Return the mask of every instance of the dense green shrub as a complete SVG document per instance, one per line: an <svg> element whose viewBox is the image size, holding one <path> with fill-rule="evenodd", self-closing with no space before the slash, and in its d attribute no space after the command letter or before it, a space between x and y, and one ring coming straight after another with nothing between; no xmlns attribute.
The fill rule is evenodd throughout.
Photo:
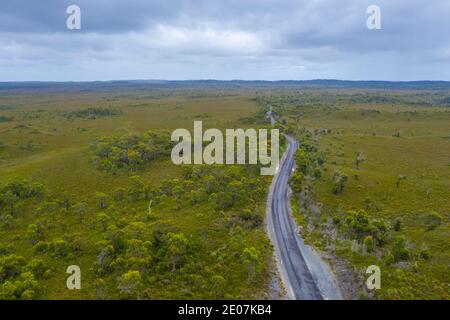
<svg viewBox="0 0 450 320"><path fill-rule="evenodd" d="M95 166L99 169L114 173L119 170L136 171L147 165L152 161L161 157L170 155L173 144L168 133L162 133L148 132L143 134L130 134L122 136L106 137L98 139L92 146L92 150L94 155L93 160Z"/></svg>
<svg viewBox="0 0 450 320"><path fill-rule="evenodd" d="M346 219L347 224L350 228L351 232L355 234L357 238L361 239L366 235L369 233L370 229L368 215L366 211L361 209L362 210L354 211L349 211L348 215Z"/></svg>
<svg viewBox="0 0 450 320"><path fill-rule="evenodd" d="M348 179L348 177L345 173L339 172L338 171L333 174L333 189L332 189L334 194L338 194L342 193L345 185L345 183Z"/></svg>
<svg viewBox="0 0 450 320"><path fill-rule="evenodd" d="M17 276L21 273L22 268L24 267L26 263L24 258L23 257L12 254L4 257L0 257L0 283L8 279L13 278Z"/></svg>
<svg viewBox="0 0 450 320"><path fill-rule="evenodd" d="M442 216L436 212L432 211L424 216L424 222L426 226L426 230L429 231L433 230L440 226L442 222Z"/></svg>
<svg viewBox="0 0 450 320"><path fill-rule="evenodd" d="M1 115L0 116L0 123L3 122L9 122L14 120L14 118L12 117Z"/></svg>
<svg viewBox="0 0 450 320"><path fill-rule="evenodd" d="M408 260L410 256L410 252L409 251L406 247L406 241L404 237L403 236L399 236L395 238L392 250L392 252L395 261L399 261Z"/></svg>
<svg viewBox="0 0 450 320"><path fill-rule="evenodd" d="M363 242L365 247L366 248L368 252L372 252L374 248L374 244L373 237L369 235L365 237Z"/></svg>
<svg viewBox="0 0 450 320"><path fill-rule="evenodd" d="M42 274L42 267L40 263L34 260L27 264L25 259L23 257L12 254L4 257L0 257L0 300L9 299L31 299L35 297L38 289L38 284L34 277Z"/></svg>
<svg viewBox="0 0 450 320"><path fill-rule="evenodd" d="M401 220L397 218L394 223L394 231L399 232L401 229Z"/></svg>
<svg viewBox="0 0 450 320"><path fill-rule="evenodd" d="M40 259L33 259L25 266L25 270L31 272L36 278L40 278L44 276L44 275L47 270L46 265L44 261Z"/></svg>
<svg viewBox="0 0 450 320"><path fill-rule="evenodd" d="M368 214L365 210L362 209L358 210L353 210L348 212L346 219L346 224L351 238L361 241L365 244L365 240L373 242L371 246L373 249L375 244L377 246L382 246L386 243L389 232L387 225L383 219L374 220L370 220Z"/></svg>

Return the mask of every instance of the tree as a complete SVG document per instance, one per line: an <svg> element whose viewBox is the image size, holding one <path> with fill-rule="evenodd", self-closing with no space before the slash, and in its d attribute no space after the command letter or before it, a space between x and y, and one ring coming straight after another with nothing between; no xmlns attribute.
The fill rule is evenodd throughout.
<svg viewBox="0 0 450 320"><path fill-rule="evenodd" d="M253 281L257 274L260 270L262 263L261 257L260 256L257 250L253 247L248 247L250 248L245 248L242 254L242 258L248 274L248 280L249 282Z"/></svg>
<svg viewBox="0 0 450 320"><path fill-rule="evenodd" d="M142 285L142 281L140 273L137 271L130 271L123 274L119 279L119 283L118 287L119 291L121 297L127 299L139 299L139 292Z"/></svg>
<svg viewBox="0 0 450 320"><path fill-rule="evenodd" d="M165 240L167 244L167 252L169 259L172 264L172 271L175 271L181 262L184 255L186 254L188 246L188 241L184 234L180 233L174 233L170 232L165 236Z"/></svg>
<svg viewBox="0 0 450 320"><path fill-rule="evenodd" d="M313 169L312 175L315 179L319 179L322 175L322 172L320 168L318 167L317 167Z"/></svg>
<svg viewBox="0 0 450 320"><path fill-rule="evenodd" d="M126 191L125 189L120 187L121 188L116 189L115 193L114 194L114 200L118 202L122 202L125 199Z"/></svg>
<svg viewBox="0 0 450 320"><path fill-rule="evenodd" d="M107 298L107 286L105 280L101 279L96 279L94 282L96 294L96 297L101 300L103 300Z"/></svg>
<svg viewBox="0 0 450 320"><path fill-rule="evenodd" d="M233 195L229 192L220 192L216 193L212 193L209 198L213 202L214 202L217 209L225 209L229 208L233 206Z"/></svg>
<svg viewBox="0 0 450 320"><path fill-rule="evenodd" d="M422 247L419 253L419 257L424 260L429 260L431 255L430 256L430 252L427 247Z"/></svg>
<svg viewBox="0 0 450 320"><path fill-rule="evenodd" d="M99 213L96 218L97 222L100 226L102 230L102 232L105 232L107 230L108 222L110 219L110 218L107 214L103 213Z"/></svg>
<svg viewBox="0 0 450 320"><path fill-rule="evenodd" d="M3 229L7 229L11 228L14 222L14 219L12 215L8 214L1 214L0 217L0 229L5 228Z"/></svg>
<svg viewBox="0 0 450 320"><path fill-rule="evenodd" d="M36 278L40 278L43 277L43 276L46 271L46 266L43 260L39 259L33 259L25 266L25 270L31 272Z"/></svg>
<svg viewBox="0 0 450 320"><path fill-rule="evenodd" d="M386 223L383 219L377 219L379 220L375 220L372 222L371 231L373 237L374 237L376 245L381 246L383 246L386 242L386 238L388 234L388 227Z"/></svg>
<svg viewBox="0 0 450 320"><path fill-rule="evenodd" d="M73 196L66 192L64 192L61 196L61 204L63 208L67 211L70 209L72 202L72 200Z"/></svg>
<svg viewBox="0 0 450 320"><path fill-rule="evenodd" d="M397 232L401 230L401 220L397 218L395 221L394 226L394 230Z"/></svg>
<svg viewBox="0 0 450 320"><path fill-rule="evenodd" d="M406 180L406 176L404 175L398 175L397 177L396 184L397 190L400 186L401 181Z"/></svg>
<svg viewBox="0 0 450 320"><path fill-rule="evenodd" d="M53 256L58 257L65 257L69 254L70 250L69 246L65 240L59 239L60 240L56 240L51 243L51 247Z"/></svg>
<svg viewBox="0 0 450 320"><path fill-rule="evenodd" d="M16 296L25 299L32 299L36 294L37 288L38 290L38 283L35 279L34 275L30 272L25 272L23 273L22 273L17 281L15 281L16 287Z"/></svg>
<svg viewBox="0 0 450 320"><path fill-rule="evenodd" d="M343 192L344 187L345 183L348 179L348 176L344 173L339 172L335 172L333 176L333 193L335 194L339 194Z"/></svg>
<svg viewBox="0 0 450 320"><path fill-rule="evenodd" d="M184 195L186 190L179 185L175 184L171 191L171 194L177 199L179 204L181 204L181 201Z"/></svg>
<svg viewBox="0 0 450 320"><path fill-rule="evenodd" d="M141 272L145 272L150 265L152 260L149 252L150 242L144 242L141 240L136 239L132 239L127 242L128 246L126 253L127 260L127 264L130 269L137 270Z"/></svg>
<svg viewBox="0 0 450 320"><path fill-rule="evenodd" d="M6 281L6 282L0 285L0 300L12 300L17 298L16 291L17 293L17 288L15 284L14 283L10 281Z"/></svg>
<svg viewBox="0 0 450 320"><path fill-rule="evenodd" d="M9 210L11 216L15 216L15 207L16 205L19 201L19 197L12 192L8 190L7 192L2 194L1 196L0 203L3 203Z"/></svg>
<svg viewBox="0 0 450 320"><path fill-rule="evenodd" d="M125 239L124 232L115 225L109 225L106 231L106 237L111 243L115 251L115 252L119 253L123 252L126 247L126 243Z"/></svg>
<svg viewBox="0 0 450 320"><path fill-rule="evenodd" d="M304 176L302 172L296 171L289 180L289 184L291 188L294 192L299 193L302 191L302 186L304 178Z"/></svg>
<svg viewBox="0 0 450 320"><path fill-rule="evenodd" d="M250 224L250 227L257 227L262 223L262 219L260 215L258 213L256 209L254 210L252 210L247 208L241 210L239 216L240 219Z"/></svg>
<svg viewBox="0 0 450 320"><path fill-rule="evenodd" d="M374 248L374 244L373 237L369 235L365 237L363 243L367 251L368 252L372 252Z"/></svg>
<svg viewBox="0 0 450 320"><path fill-rule="evenodd" d="M83 222L83 218L85 214L87 209L87 205L86 202L78 202L78 203L74 205L73 209L78 216L79 216L80 220L80 222Z"/></svg>
<svg viewBox="0 0 450 320"><path fill-rule="evenodd" d="M358 152L356 158L355 162L356 166L356 169L359 169L360 168L360 164L364 161L365 161L365 158L363 153L362 152Z"/></svg>
<svg viewBox="0 0 450 320"><path fill-rule="evenodd" d="M30 196L36 197L37 199L42 200L45 194L45 187L43 184L39 183L33 183L31 189Z"/></svg>
<svg viewBox="0 0 450 320"><path fill-rule="evenodd" d="M110 273L112 270L111 265L113 261L115 256L115 252L114 248L109 242L105 240L101 240L96 244L97 248L98 256L97 254L97 259L94 265L96 270L97 274L101 275Z"/></svg>
<svg viewBox="0 0 450 320"><path fill-rule="evenodd" d="M307 174L308 168L309 168L311 164L307 151L303 148L299 148L296 152L295 157L297 166L299 171L304 174Z"/></svg>
<svg viewBox="0 0 450 320"><path fill-rule="evenodd" d="M346 220L352 231L357 237L361 239L363 236L369 232L369 221L367 212L365 210L361 209L362 210L354 211L349 211L349 215L348 215Z"/></svg>
<svg viewBox="0 0 450 320"><path fill-rule="evenodd" d="M39 241L43 239L44 233L41 227L35 224L30 224L27 229L27 236L30 241L32 245L34 245Z"/></svg>
<svg viewBox="0 0 450 320"><path fill-rule="evenodd" d="M392 251L395 261L399 261L408 260L410 255L405 243L406 242L404 237L403 236L399 236L395 238L393 247Z"/></svg>
<svg viewBox="0 0 450 320"><path fill-rule="evenodd" d="M224 278L222 276L218 275L214 275L212 278L212 284L216 299L220 299L223 298L224 291L226 282Z"/></svg>
<svg viewBox="0 0 450 320"><path fill-rule="evenodd" d="M138 176L133 176L129 179L131 179L131 185L128 191L128 195L129 195L131 201L135 202L140 200L144 198L144 184L140 177Z"/></svg>
<svg viewBox="0 0 450 320"><path fill-rule="evenodd" d="M189 165L183 165L182 168L182 175L185 180L188 180L192 178L193 170L193 166Z"/></svg>
<svg viewBox="0 0 450 320"><path fill-rule="evenodd" d="M148 225L145 223L141 221L136 221L128 224L123 230L125 237L131 239L129 238L141 239L145 237L148 233Z"/></svg>
<svg viewBox="0 0 450 320"><path fill-rule="evenodd" d="M95 197L97 201L99 209L105 209L107 206L107 202L108 196L104 193L100 192L96 192Z"/></svg>
<svg viewBox="0 0 450 320"><path fill-rule="evenodd" d="M17 276L21 273L22 269L22 268L25 264L25 260L22 256L18 256L13 254L3 257L0 258L0 283L8 279L13 278Z"/></svg>
<svg viewBox="0 0 450 320"><path fill-rule="evenodd" d="M34 290L28 289L24 291L23 292L21 296L21 299L24 300L31 300L35 297L36 293Z"/></svg>
<svg viewBox="0 0 450 320"><path fill-rule="evenodd" d="M141 240L137 239L132 239L127 241L127 249L126 254L127 258L144 258L148 256L148 247L150 243L149 242L145 242Z"/></svg>
<svg viewBox="0 0 450 320"><path fill-rule="evenodd" d="M57 211L58 206L56 202L50 201L46 201L48 202L45 202L42 209L45 215L46 214L47 214L52 217L52 219L54 222Z"/></svg>

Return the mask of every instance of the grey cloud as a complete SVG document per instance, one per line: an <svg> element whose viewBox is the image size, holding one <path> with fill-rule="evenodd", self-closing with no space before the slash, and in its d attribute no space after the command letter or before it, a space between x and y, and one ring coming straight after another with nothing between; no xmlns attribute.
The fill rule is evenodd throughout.
<svg viewBox="0 0 450 320"><path fill-rule="evenodd" d="M0 80L77 80L151 78L288 79L328 78L406 80L419 79L449 79L450 53L450 2L438 0L421 1L417 0L327 0L115 0L45 0L39 1L3 0L0 12ZM69 31L65 29L66 9L69 4L78 4L82 10L82 31ZM370 31L366 27L366 9L369 4L378 4L382 10L382 30Z"/></svg>

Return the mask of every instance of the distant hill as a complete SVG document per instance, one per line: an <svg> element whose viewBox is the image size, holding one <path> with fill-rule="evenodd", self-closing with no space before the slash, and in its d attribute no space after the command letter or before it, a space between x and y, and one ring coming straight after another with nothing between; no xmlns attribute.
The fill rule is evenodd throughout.
<svg viewBox="0 0 450 320"><path fill-rule="evenodd" d="M86 91L100 89L134 88L138 89L153 88L151 89L174 88L231 88L235 89L270 88L354 88L381 89L393 89L400 90L404 89L415 90L450 90L450 81L358 81L323 79L315 80L296 80L268 81L258 80L254 81L234 80L229 81L213 80L185 80L181 81L175 80L128 80L106 81L78 82L36 82L32 81L28 82L0 82L0 90L17 89L69 89Z"/></svg>

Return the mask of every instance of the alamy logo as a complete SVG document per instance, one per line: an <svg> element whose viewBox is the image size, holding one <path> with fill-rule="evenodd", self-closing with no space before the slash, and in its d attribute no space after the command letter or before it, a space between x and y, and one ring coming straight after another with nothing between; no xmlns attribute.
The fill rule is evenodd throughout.
<svg viewBox="0 0 450 320"><path fill-rule="evenodd" d="M366 282L366 285L369 290L380 289L381 287L381 270L379 266L375 265L372 265L367 268L366 273L366 274L370 274Z"/></svg>
<svg viewBox="0 0 450 320"><path fill-rule="evenodd" d="M171 158L173 163L177 165L182 164L258 164L258 160L261 165L266 166L261 168L261 175L274 175L278 169L279 161L279 129L270 129L270 145L269 147L268 129L225 129L225 149L224 146L224 134L218 129L211 128L203 132L203 128L202 121L194 121L193 139L190 131L186 129L178 129L174 130L171 136L172 141L179 143L172 149ZM203 148L203 142L208 142L210 143ZM225 150L225 159L224 156L224 148Z"/></svg>
<svg viewBox="0 0 450 320"><path fill-rule="evenodd" d="M67 268L66 273L70 274L71 275L67 278L66 285L69 290L80 289L81 289L81 270L79 266L75 265L72 265Z"/></svg>
<svg viewBox="0 0 450 320"><path fill-rule="evenodd" d="M381 10L379 6L375 5L371 5L366 9L367 14L371 14L370 15L367 19L366 24L368 29L371 30L380 30L381 28Z"/></svg>
<svg viewBox="0 0 450 320"><path fill-rule="evenodd" d="M79 6L75 5L71 5L67 7L66 12L69 15L66 21L66 26L68 30L80 30L81 28L81 10Z"/></svg>

